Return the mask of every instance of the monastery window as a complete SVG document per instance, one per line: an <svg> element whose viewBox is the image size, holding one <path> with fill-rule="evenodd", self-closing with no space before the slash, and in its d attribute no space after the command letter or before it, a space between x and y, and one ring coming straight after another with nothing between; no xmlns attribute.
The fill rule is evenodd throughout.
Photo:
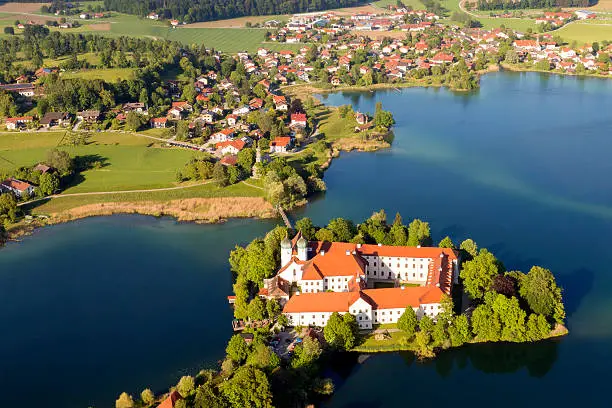
<svg viewBox="0 0 612 408"><path fill-rule="evenodd" d="M382 315L385 315L385 312L383 310Z"/></svg>
<svg viewBox="0 0 612 408"><path fill-rule="evenodd" d="M413 273L412 276L414 279L416 277L415 273Z"/></svg>
<svg viewBox="0 0 612 408"><path fill-rule="evenodd" d="M420 274L420 278L423 278L423 274L421 272Z"/></svg>
<svg viewBox="0 0 612 408"><path fill-rule="evenodd" d="M378 263L374 262L374 266L377 266L377 264Z"/></svg>
<svg viewBox="0 0 612 408"><path fill-rule="evenodd" d="M397 265L398 269L400 266L400 264L398 262Z"/></svg>
<svg viewBox="0 0 612 408"><path fill-rule="evenodd" d="M398 316L400 313L401 315L401 311L397 311Z"/></svg>
<svg viewBox="0 0 612 408"><path fill-rule="evenodd" d="M312 315L312 318L315 319L316 318L315 315Z"/></svg>
<svg viewBox="0 0 612 408"><path fill-rule="evenodd" d="M384 267L385 265L385 263L383 262L381 262L381 266Z"/></svg>
<svg viewBox="0 0 612 408"><path fill-rule="evenodd" d="M423 269L423 265L422 262L420 265L420 269Z"/></svg>
<svg viewBox="0 0 612 408"><path fill-rule="evenodd" d="M321 318L324 319L325 317L325 315L321 315Z"/></svg>
<svg viewBox="0 0 612 408"><path fill-rule="evenodd" d="M413 263L413 268L416 269L416 265L414 264Z"/></svg>

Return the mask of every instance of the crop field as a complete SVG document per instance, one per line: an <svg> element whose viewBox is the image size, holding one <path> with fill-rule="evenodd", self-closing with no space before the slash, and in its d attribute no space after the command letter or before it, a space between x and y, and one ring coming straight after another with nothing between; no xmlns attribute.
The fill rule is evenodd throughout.
<svg viewBox="0 0 612 408"><path fill-rule="evenodd" d="M132 135L109 132L94 134L85 146L61 146L60 149L68 151L72 157L78 156L86 158L93 163L92 168L81 173L83 179L73 186L67 189L67 193L143 189L169 187L175 185L175 174L187 161L197 153L187 150L172 148L153 147L149 139ZM48 151L57 146L63 136L63 132L13 133L0 133L0 171L8 171L19 166L30 166L45 160Z"/></svg>

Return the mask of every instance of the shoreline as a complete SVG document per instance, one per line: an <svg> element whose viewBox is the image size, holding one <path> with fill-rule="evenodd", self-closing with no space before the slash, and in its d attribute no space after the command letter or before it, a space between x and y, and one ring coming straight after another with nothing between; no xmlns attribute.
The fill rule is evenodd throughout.
<svg viewBox="0 0 612 408"><path fill-rule="evenodd" d="M21 237L30 235L39 228L65 223L91 217L125 214L136 214L157 217L169 216L180 222L191 222L199 224L208 224L221 223L231 218L242 218L269 219L277 217L277 213L273 206L261 197L217 197L213 198L192 198L163 201L119 202L107 202L81 205L62 212L54 213L45 218L39 217L28 223L20 222L6 232L6 241L18 241Z"/></svg>
<svg viewBox="0 0 612 408"><path fill-rule="evenodd" d="M424 356L419 354L417 347L413 342L406 344L395 344L371 346L357 346L347 352L353 352L361 354L373 354L390 353L404 351L408 351L413 353L421 360L429 360L437 358L441 352L453 350L467 345L506 343L503 341L480 341L476 339L473 339L463 345L435 350L433 355L429 356ZM558 339L569 335L569 331L565 325L558 324L547 337L536 341L526 341L506 342L510 344L517 344L534 343Z"/></svg>
<svg viewBox="0 0 612 408"><path fill-rule="evenodd" d="M433 78L431 77L425 77L424 79L398 82L400 83L380 83L367 86L342 86L321 88L315 83L308 83L289 85L280 88L288 95L300 97L305 95L309 95L318 100L313 94L327 94L339 92L373 92L381 90L397 90L405 88L446 88L450 91L455 92L468 93L480 89L480 84L477 88L469 90L452 88L441 83L437 83L432 80L427 81L426 78ZM493 64L482 70L474 71L478 78L488 74L506 71L515 72L531 72L564 76L570 76L587 78L612 79L612 76L603 75L589 72L582 74L578 74L570 72L546 71L535 68L509 64L504 62Z"/></svg>

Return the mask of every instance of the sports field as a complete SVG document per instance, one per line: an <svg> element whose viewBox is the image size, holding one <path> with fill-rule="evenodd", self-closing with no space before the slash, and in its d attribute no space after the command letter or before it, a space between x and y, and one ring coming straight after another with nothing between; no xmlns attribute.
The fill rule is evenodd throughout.
<svg viewBox="0 0 612 408"><path fill-rule="evenodd" d="M84 179L74 186L67 189L67 193L128 190L169 187L175 185L175 174L196 152L180 149L153 146L150 139L127 134L109 133L95 133L86 146L61 146L60 149L68 151L73 156L87 157L93 163L97 162L101 164L91 166L92 168L81 173ZM19 166L31 166L45 160L48 151L59 144L64 134L63 132L13 133L0 133L0 171L8 171Z"/></svg>

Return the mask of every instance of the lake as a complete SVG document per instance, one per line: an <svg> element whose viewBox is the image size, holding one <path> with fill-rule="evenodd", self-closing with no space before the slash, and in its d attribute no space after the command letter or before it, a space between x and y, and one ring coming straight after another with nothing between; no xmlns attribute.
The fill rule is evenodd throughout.
<svg viewBox="0 0 612 408"><path fill-rule="evenodd" d="M354 104L354 109L373 113L376 100L393 112L397 121L393 148L375 153L343 153L326 172L327 193L290 216L309 216L319 225L339 215L359 221L383 207L391 220L398 210L406 220L417 217L430 222L435 242L449 234L456 243L470 236L481 246L491 249L510 270L528 270L534 263L551 269L565 290L570 335L562 339L533 345L478 345L447 352L431 363L416 363L410 354L387 354L370 357L362 364L344 364L333 372L337 393L325 404L331 407L392 407L412 402L508 406L576 405L609 406L608 397L602 392L612 359L612 277L609 266L612 262L612 189L607 177L612 172L612 114L612 81L519 73L497 73L484 76L479 92L461 95L441 89L412 89L381 91L374 93L338 93L321 97L331 105ZM19 243L11 243L0 251L0 323L6 330L0 341L0 390L6 403L65 407L110 406L121 391L137 394L146 386L162 391L186 373L192 374L222 358L230 330L231 313L225 301L232 285L227 263L228 253L236 243L245 243L271 228L273 221L235 220L219 225L180 224L170 219L135 216L119 216L88 219L42 229Z"/></svg>

